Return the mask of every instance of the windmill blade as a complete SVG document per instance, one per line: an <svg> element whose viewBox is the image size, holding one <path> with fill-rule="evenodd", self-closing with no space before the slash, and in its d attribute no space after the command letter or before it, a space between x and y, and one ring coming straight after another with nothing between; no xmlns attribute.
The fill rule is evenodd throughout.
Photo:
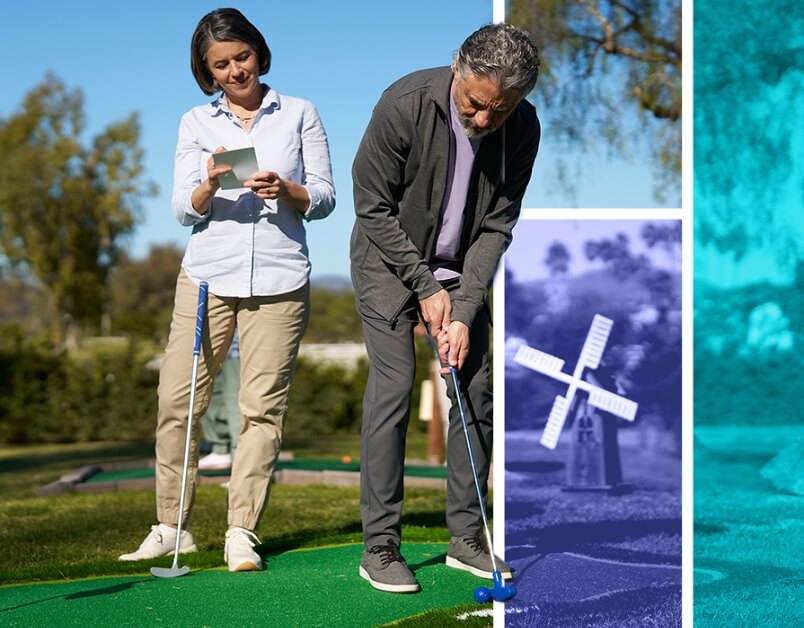
<svg viewBox="0 0 804 628"><path fill-rule="evenodd" d="M597 314L596 314L591 325L582 349L579 361L580 364L591 369L596 369L600 362L613 324L612 320Z"/></svg>
<svg viewBox="0 0 804 628"><path fill-rule="evenodd" d="M555 449L564 424L567 418L570 402L567 398L559 395L555 399L553 406L543 433L539 443L550 449Z"/></svg>
<svg viewBox="0 0 804 628"><path fill-rule="evenodd" d="M588 403L593 406L601 410L625 419L630 421L634 420L638 406L638 404L621 396L595 387L589 389L589 396Z"/></svg>
<svg viewBox="0 0 804 628"><path fill-rule="evenodd" d="M514 357L514 361L523 366L550 376L554 376L562 371L564 365L564 361L556 357L525 345L521 345L518 349Z"/></svg>

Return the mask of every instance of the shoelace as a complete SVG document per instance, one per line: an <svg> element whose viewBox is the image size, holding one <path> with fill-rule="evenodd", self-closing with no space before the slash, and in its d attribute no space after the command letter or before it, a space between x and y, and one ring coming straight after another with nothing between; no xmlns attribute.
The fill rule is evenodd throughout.
<svg viewBox="0 0 804 628"><path fill-rule="evenodd" d="M486 544L486 540L482 533L478 533L478 534L472 537L465 537L464 541L469 548L474 551L484 553L489 553Z"/></svg>
<svg viewBox="0 0 804 628"><path fill-rule="evenodd" d="M400 562L404 563L405 561L398 547L394 543L390 542L386 545L375 545L368 551L373 554L379 554L382 567L386 567L393 562Z"/></svg>
<svg viewBox="0 0 804 628"><path fill-rule="evenodd" d="M251 531L244 528L238 528L227 531L226 536L227 540L242 535L249 544L253 547L257 545L261 544L261 542L255 533Z"/></svg>

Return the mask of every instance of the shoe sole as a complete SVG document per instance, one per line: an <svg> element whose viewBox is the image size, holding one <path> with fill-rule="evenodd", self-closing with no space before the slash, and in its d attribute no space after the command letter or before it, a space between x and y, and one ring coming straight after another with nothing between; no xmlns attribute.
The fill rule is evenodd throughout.
<svg viewBox="0 0 804 628"><path fill-rule="evenodd" d="M170 550L170 551L164 554L160 554L155 556L141 557L135 557L131 554L125 554L118 557L118 561L130 561L149 560L161 557L162 556L170 556L174 555L174 550ZM194 544L185 548L180 548L179 554L182 554L196 552L198 547Z"/></svg>
<svg viewBox="0 0 804 628"><path fill-rule="evenodd" d="M421 587L417 584L401 584L397 585L380 582L372 579L363 566L360 566L359 571L359 575L370 583L375 588L382 591L396 593L411 593L418 592Z"/></svg>
<svg viewBox="0 0 804 628"><path fill-rule="evenodd" d="M493 579L493 572L491 571L481 569L463 562L453 557L447 556L446 561L446 566L467 571L479 577L487 579ZM501 575L503 579L510 579L514 576L511 571L500 571Z"/></svg>
<svg viewBox="0 0 804 628"><path fill-rule="evenodd" d="M255 563L251 561L246 561L241 563L234 568L229 567L229 572L259 571L263 570L262 569L262 565Z"/></svg>

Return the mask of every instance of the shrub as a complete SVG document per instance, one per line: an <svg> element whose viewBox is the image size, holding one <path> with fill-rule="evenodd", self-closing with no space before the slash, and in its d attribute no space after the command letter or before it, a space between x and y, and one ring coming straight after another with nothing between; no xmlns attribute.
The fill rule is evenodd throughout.
<svg viewBox="0 0 804 628"><path fill-rule="evenodd" d="M54 350L46 338L26 336L19 327L6 327L0 333L0 443L23 444L42 442L81 442L103 440L153 440L156 419L158 372L145 367L152 353L142 350L140 342L126 338L85 339L83 349L79 354ZM290 395L287 428L290 434L312 436L339 432L360 433L362 399L369 365L364 359L354 368L300 358ZM431 354L425 343L420 344L417 363L417 382L413 391L411 429L426 429L416 420L420 380L426 376L427 362Z"/></svg>
<svg viewBox="0 0 804 628"><path fill-rule="evenodd" d="M73 442L95 440L127 440L148 438L152 434L155 414L157 374L144 368L146 359L139 354L136 342L130 341L80 357L52 349L46 339L25 337L19 328L5 329L0 344L0 414L5 418L0 425L0 442L20 444L36 442Z"/></svg>

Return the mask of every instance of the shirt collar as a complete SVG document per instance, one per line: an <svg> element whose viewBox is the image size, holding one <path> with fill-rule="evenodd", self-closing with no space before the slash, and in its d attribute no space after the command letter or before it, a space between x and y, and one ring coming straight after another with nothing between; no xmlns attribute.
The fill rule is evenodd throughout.
<svg viewBox="0 0 804 628"><path fill-rule="evenodd" d="M280 104L279 99L279 94L269 86L265 84L261 84L264 94L264 96L258 112L264 111L266 113L270 113L279 108ZM227 97L222 91L210 104L212 116L217 116L226 113L232 113L229 107Z"/></svg>

